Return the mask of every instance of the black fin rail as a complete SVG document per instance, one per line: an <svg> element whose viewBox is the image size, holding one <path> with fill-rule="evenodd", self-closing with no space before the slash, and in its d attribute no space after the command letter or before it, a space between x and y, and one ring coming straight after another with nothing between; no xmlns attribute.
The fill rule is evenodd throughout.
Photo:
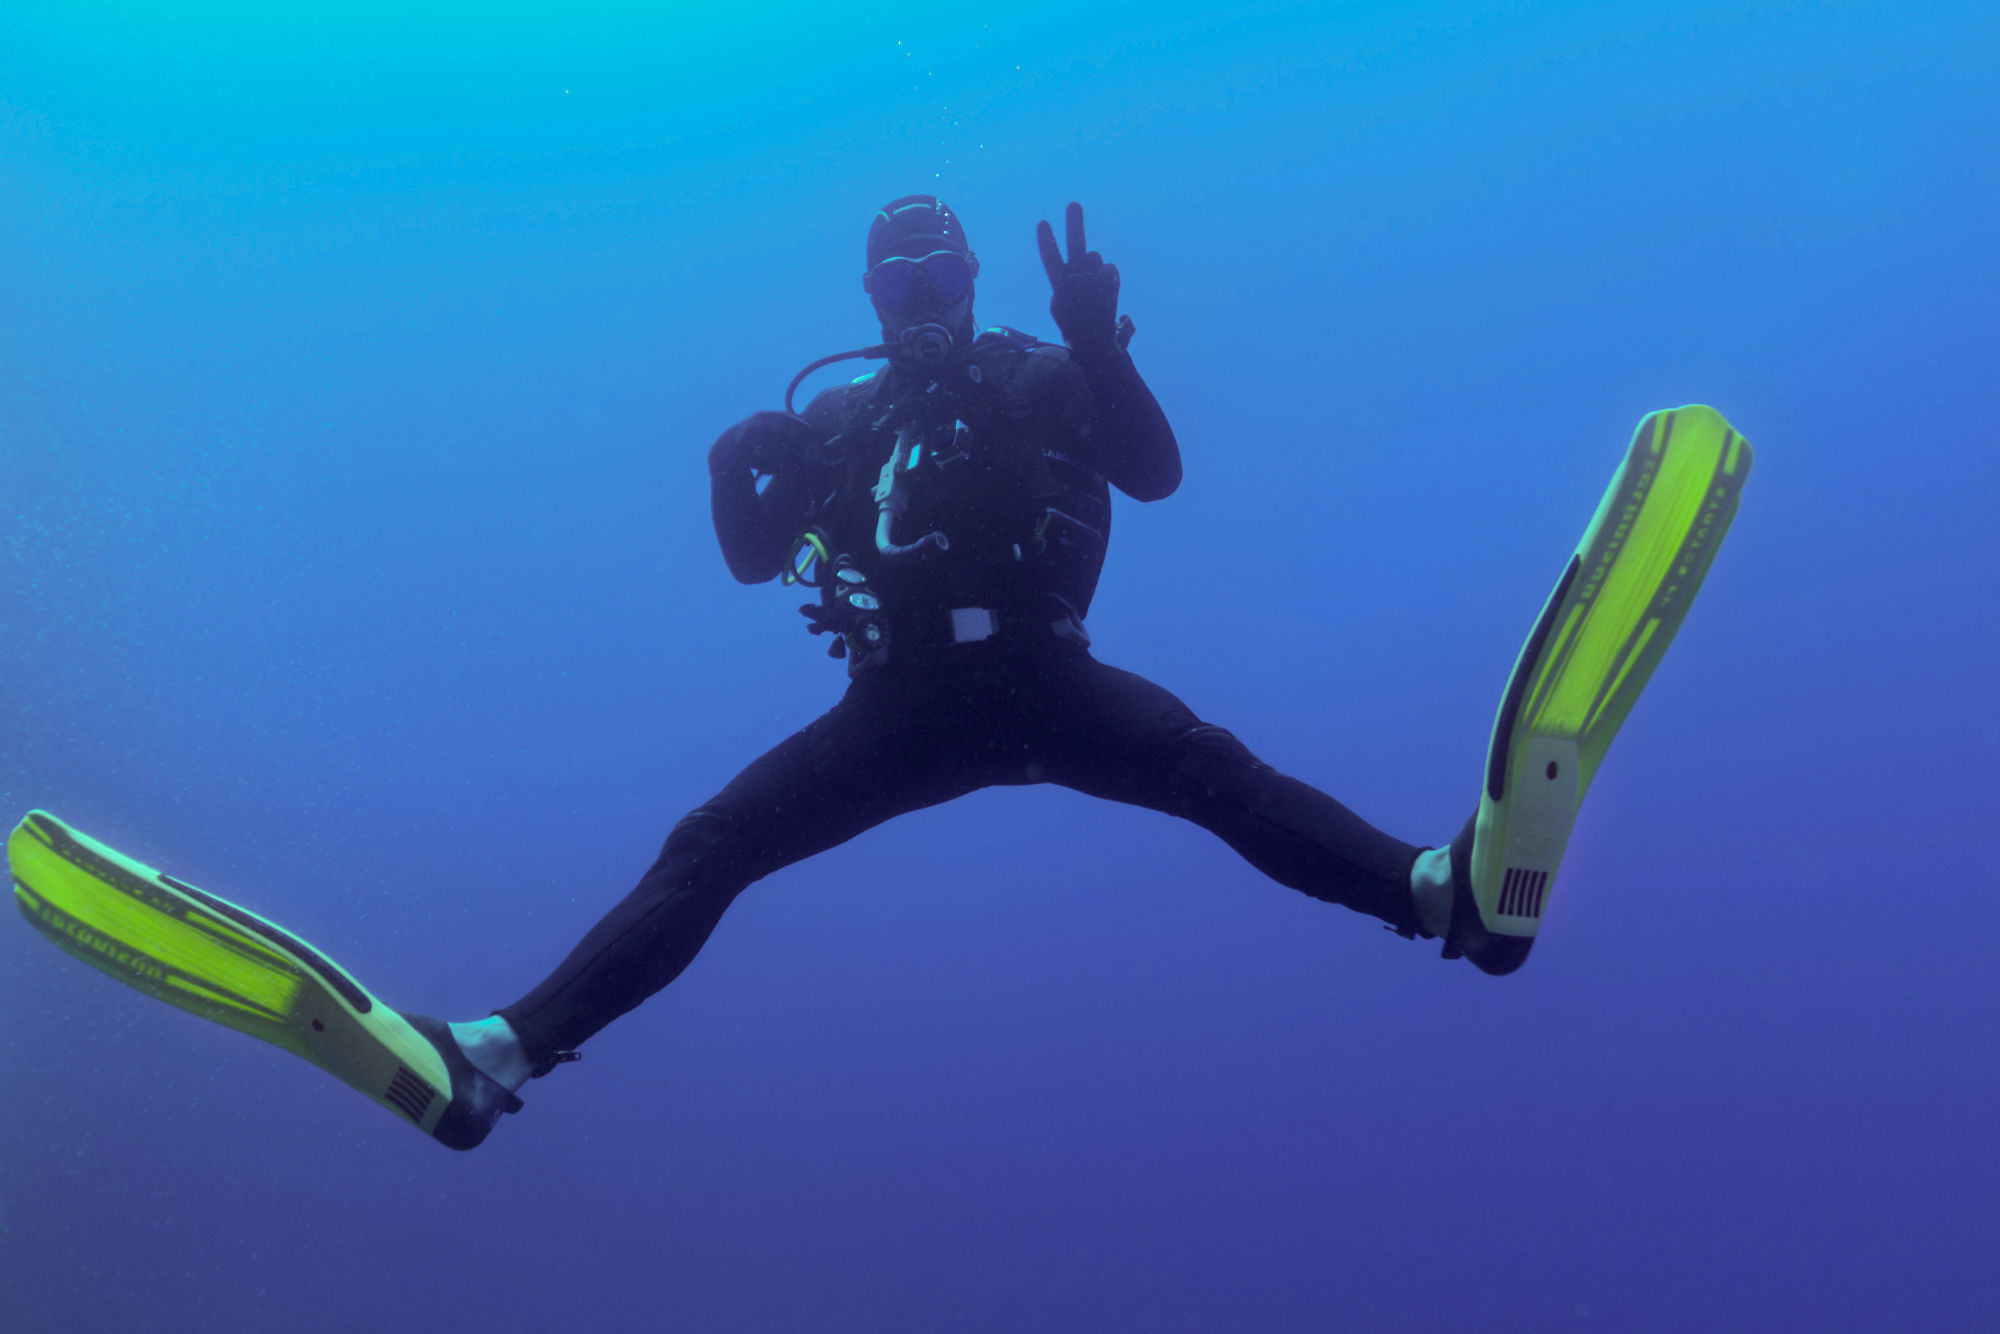
<svg viewBox="0 0 2000 1334"><path fill-rule="evenodd" d="M1503 701L1497 735L1489 759L1487 790L1490 799L1497 802L1504 798L1508 758L1518 712L1531 681L1542 650L1567 593L1580 568L1580 555L1573 555L1534 629Z"/></svg>

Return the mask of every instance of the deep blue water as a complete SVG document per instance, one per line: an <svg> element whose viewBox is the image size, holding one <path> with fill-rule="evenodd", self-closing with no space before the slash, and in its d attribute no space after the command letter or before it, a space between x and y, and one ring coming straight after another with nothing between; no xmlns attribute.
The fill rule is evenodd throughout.
<svg viewBox="0 0 2000 1334"><path fill-rule="evenodd" d="M1188 480L1166 503L1121 503L1092 624L1101 657L1156 678L1274 762L1413 842L1448 839L1470 805L1498 690L1536 610L1645 410L1711 401L1758 446L1757 472L1702 598L1596 780L1533 962L1497 981L1266 881L1195 827L1047 788L993 791L894 823L752 889L681 983L602 1035L475 1155L450 1155L294 1059L128 993L12 922L0 931L0 1321L6 1333L622 1329L876 1331L1986 1329L1996 1318L1997 763L2000 115L1990 5L1027 5L686 17L682 6L362 8L76 3L0 12L0 815L43 806L136 856L271 915L330 951L391 1003L467 1019L516 998L638 877L674 819L836 698L843 680L777 590L732 583L708 527L705 447L813 357L874 338L857 276L870 211L915 189L949 199L982 258L978 316L1054 337L1032 227L1078 198L1140 329L1132 352L1179 430Z"/></svg>

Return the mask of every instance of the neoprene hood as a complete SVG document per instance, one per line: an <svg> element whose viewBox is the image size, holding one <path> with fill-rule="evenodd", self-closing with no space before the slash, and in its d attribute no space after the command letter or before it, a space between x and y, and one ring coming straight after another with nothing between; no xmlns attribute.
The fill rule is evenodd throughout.
<svg viewBox="0 0 2000 1334"><path fill-rule="evenodd" d="M964 256L971 276L975 278L979 268L960 222L947 205L932 195L903 196L882 207L874 216L867 237L864 285L874 297L870 276L883 260L899 256L913 260L942 249ZM924 362L943 361L956 349L969 345L972 335L972 287L969 280L962 296L941 307L934 301L912 301L892 310L874 301L886 343L897 344L905 357Z"/></svg>

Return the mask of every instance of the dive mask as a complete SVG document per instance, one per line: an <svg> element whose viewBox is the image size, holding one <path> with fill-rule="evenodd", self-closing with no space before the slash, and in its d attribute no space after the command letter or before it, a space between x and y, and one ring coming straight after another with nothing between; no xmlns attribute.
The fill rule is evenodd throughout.
<svg viewBox="0 0 2000 1334"><path fill-rule="evenodd" d="M966 256L954 250L941 249L917 258L893 256L884 260L866 274L864 286L875 303L884 310L901 310L910 300L916 275L921 270L926 285L942 304L948 305L961 299L969 288L974 272Z"/></svg>

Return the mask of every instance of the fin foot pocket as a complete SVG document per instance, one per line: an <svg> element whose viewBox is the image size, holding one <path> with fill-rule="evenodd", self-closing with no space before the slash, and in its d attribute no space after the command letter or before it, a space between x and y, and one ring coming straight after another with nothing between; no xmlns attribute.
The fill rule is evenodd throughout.
<svg viewBox="0 0 2000 1334"><path fill-rule="evenodd" d="M1498 934L1487 929L1472 891L1471 862L1477 823L1477 816L1470 817L1449 847L1454 898L1451 925L1441 952L1443 959L1465 958L1488 975L1506 975L1523 966L1533 943L1532 937Z"/></svg>
<svg viewBox="0 0 2000 1334"><path fill-rule="evenodd" d="M414 1013L404 1016L412 1028L434 1046L449 1072L450 1090L446 1106L429 1133L440 1142L455 1150L466 1151L479 1147L505 1113L518 1113L524 1105L520 1098L471 1064L443 1021Z"/></svg>
<svg viewBox="0 0 2000 1334"><path fill-rule="evenodd" d="M1518 657L1496 715L1477 812L1453 846L1454 881L1461 896L1447 955L1463 954L1490 973L1519 968L1538 932L1579 808L1604 754L1671 643L1733 520L1755 453L1714 408L1693 405L1650 414L1639 424L1627 453Z"/></svg>

